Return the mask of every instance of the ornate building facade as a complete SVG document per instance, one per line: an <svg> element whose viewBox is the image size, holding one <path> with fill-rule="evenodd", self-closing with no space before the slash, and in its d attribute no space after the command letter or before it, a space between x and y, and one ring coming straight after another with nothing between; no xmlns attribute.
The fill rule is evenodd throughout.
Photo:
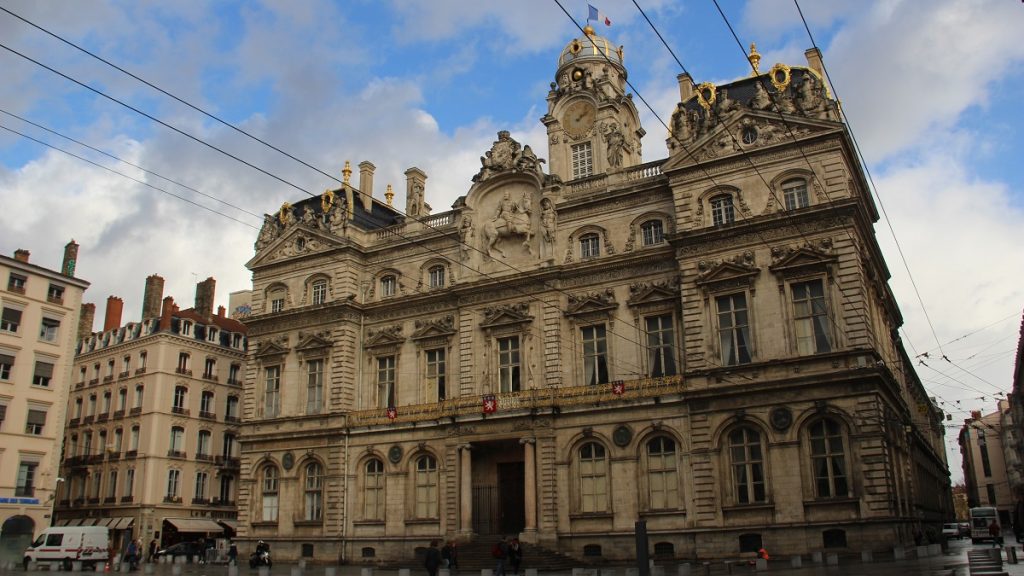
<svg viewBox="0 0 1024 576"><path fill-rule="evenodd" d="M59 270L52 270L30 262L29 250L16 250L14 257L0 256L0 373L0 532L0 565L21 561L24 549L36 535L51 524L51 513L59 480L58 470L63 439L65 408L70 385L81 299L89 283L75 276L79 245L72 241L65 246L63 261Z"/></svg>
<svg viewBox="0 0 1024 576"><path fill-rule="evenodd" d="M246 343L246 326L226 316L224 307L213 313L215 282L211 277L197 285L195 307L179 310L172 297L163 297L164 278L154 274L146 279L141 322L121 323L123 302L115 296L108 297L102 332L92 333L92 313L82 328L75 361L74 384L68 399L66 441L61 475L65 480L55 511L58 525L99 525L111 527L113 546L121 548L129 538L156 539L163 545L221 535L234 530L240 465L238 440Z"/></svg>
<svg viewBox="0 0 1024 576"><path fill-rule="evenodd" d="M902 320L872 228L877 215L848 133L821 79L820 55L808 51L808 67L783 66L718 87L682 76L665 159L642 163L640 115L626 90L623 51L589 29L562 50L547 100L548 172L533 150L501 131L466 192L447 212L432 214L425 200L427 174L408 169L404 213L373 196L374 165L363 161L357 187L346 164L343 186L269 214L254 248L248 361L244 387L239 528L243 540L268 539L278 557L350 562L405 560L431 539L504 533L578 558L630 558L636 520L645 520L655 555L682 558L724 557L762 545L790 554L825 548L882 549L910 538L918 522L940 522L952 513L940 412L928 398L896 336Z"/></svg>

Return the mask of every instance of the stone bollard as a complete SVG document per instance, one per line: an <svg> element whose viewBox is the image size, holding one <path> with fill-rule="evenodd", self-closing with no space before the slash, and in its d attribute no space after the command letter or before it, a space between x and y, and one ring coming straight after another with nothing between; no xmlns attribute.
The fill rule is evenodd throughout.
<svg viewBox="0 0 1024 576"><path fill-rule="evenodd" d="M862 550L861 555L861 559L863 563L873 563L873 552L870 550Z"/></svg>
<svg viewBox="0 0 1024 576"><path fill-rule="evenodd" d="M692 576L692 566L688 563L683 563L678 565L677 572L677 576Z"/></svg>
<svg viewBox="0 0 1024 576"><path fill-rule="evenodd" d="M324 572L324 576L336 576L337 571L336 567L332 566L326 566Z"/></svg>
<svg viewBox="0 0 1024 576"><path fill-rule="evenodd" d="M902 546L895 546L893 549L894 560L906 560L906 549Z"/></svg>
<svg viewBox="0 0 1024 576"><path fill-rule="evenodd" d="M839 564L838 558L838 554L834 553L828 553L826 556L826 564L829 566L838 566Z"/></svg>
<svg viewBox="0 0 1024 576"><path fill-rule="evenodd" d="M258 576L270 576L270 567L266 566L260 566L258 569Z"/></svg>
<svg viewBox="0 0 1024 576"><path fill-rule="evenodd" d="M411 570L406 568L404 569L399 569L398 572L398 576L410 576Z"/></svg>
<svg viewBox="0 0 1024 576"><path fill-rule="evenodd" d="M820 550L812 551L812 563L819 564L823 562L823 554Z"/></svg>
<svg viewBox="0 0 1024 576"><path fill-rule="evenodd" d="M491 569L481 569L481 576L493 576L493 570Z"/></svg>
<svg viewBox="0 0 1024 576"><path fill-rule="evenodd" d="M790 564L792 568L802 568L802 556L796 555L797 556L792 556L790 560Z"/></svg>
<svg viewBox="0 0 1024 576"><path fill-rule="evenodd" d="M1018 562L1017 554L1015 546L1006 546L1006 559L1009 564L1017 564Z"/></svg>
<svg viewBox="0 0 1024 576"><path fill-rule="evenodd" d="M764 571L768 569L768 563L766 559L762 558L757 558L755 564L755 571Z"/></svg>
<svg viewBox="0 0 1024 576"><path fill-rule="evenodd" d="M172 565L172 575L175 576L181 576L182 572L182 567L180 564L176 563Z"/></svg>
<svg viewBox="0 0 1024 576"><path fill-rule="evenodd" d="M938 556L942 555L942 544L929 544L928 547L930 556Z"/></svg>
<svg viewBox="0 0 1024 576"><path fill-rule="evenodd" d="M229 565L228 568L228 576L238 576L239 572L239 569L237 565Z"/></svg>
<svg viewBox="0 0 1024 576"><path fill-rule="evenodd" d="M360 571L360 576L373 576L373 568L367 567L363 567Z"/></svg>
<svg viewBox="0 0 1024 576"><path fill-rule="evenodd" d="M83 569L83 562L81 561L73 561L72 564L72 571L77 572L81 572Z"/></svg>
<svg viewBox="0 0 1024 576"><path fill-rule="evenodd" d="M143 570L144 574L149 575L150 575L154 574L155 568L154 564L150 563L148 563L143 566ZM229 576L230 576L230 572L229 571ZM237 573L234 575L237 576Z"/></svg>
<svg viewBox="0 0 1024 576"><path fill-rule="evenodd" d="M924 558L928 558L929 554L928 546L924 545L916 546L917 558L919 559Z"/></svg>
<svg viewBox="0 0 1024 576"><path fill-rule="evenodd" d="M659 566L653 565L653 559L651 562L652 564L649 572L650 576L665 576L665 569L663 566ZM612 570L612 576L614 576L614 570Z"/></svg>
<svg viewBox="0 0 1024 576"><path fill-rule="evenodd" d="M451 576L451 570L448 568L439 568L438 571L438 576Z"/></svg>
<svg viewBox="0 0 1024 576"><path fill-rule="evenodd" d="M613 568L603 568L599 570L599 576L616 576L616 570Z"/></svg>
<svg viewBox="0 0 1024 576"><path fill-rule="evenodd" d="M291 568L291 576L302 576L303 570L304 569L300 566L296 566Z"/></svg>
<svg viewBox="0 0 1024 576"><path fill-rule="evenodd" d="M538 576L538 572L536 568L529 568L525 570L525 576Z"/></svg>
<svg viewBox="0 0 1024 576"><path fill-rule="evenodd" d="M639 569L635 567L629 567L625 569L625 576L639 576Z"/></svg>

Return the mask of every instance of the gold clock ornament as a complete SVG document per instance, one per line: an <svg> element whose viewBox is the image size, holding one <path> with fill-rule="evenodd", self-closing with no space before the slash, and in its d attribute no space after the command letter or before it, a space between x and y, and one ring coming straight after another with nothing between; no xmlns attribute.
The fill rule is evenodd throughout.
<svg viewBox="0 0 1024 576"><path fill-rule="evenodd" d="M596 120L597 111L595 106L591 103L585 100L579 100L572 103L567 107L563 116L562 122L566 131L573 137L578 138L587 134L592 128Z"/></svg>

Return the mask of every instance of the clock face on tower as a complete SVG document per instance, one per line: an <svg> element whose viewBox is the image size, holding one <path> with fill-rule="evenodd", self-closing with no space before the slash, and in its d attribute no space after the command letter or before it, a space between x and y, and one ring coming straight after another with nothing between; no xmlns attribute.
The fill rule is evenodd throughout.
<svg viewBox="0 0 1024 576"><path fill-rule="evenodd" d="M562 123L568 133L574 137L580 137L588 133L596 120L596 109L590 102L583 100L579 100L570 104L566 109L562 119Z"/></svg>

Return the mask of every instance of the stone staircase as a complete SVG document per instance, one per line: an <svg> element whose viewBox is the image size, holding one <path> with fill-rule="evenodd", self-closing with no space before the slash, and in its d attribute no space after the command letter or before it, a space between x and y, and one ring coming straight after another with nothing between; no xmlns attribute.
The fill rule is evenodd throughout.
<svg viewBox="0 0 1024 576"><path fill-rule="evenodd" d="M521 543L523 560L520 566L520 575L528 568L533 568L545 571L569 571L573 568L587 566L587 563L532 544ZM464 573L471 572L479 574L480 569L494 569L496 561L491 554L491 550L498 537L477 536L473 541L458 544L458 570ZM511 574L510 567L506 564L506 571Z"/></svg>

